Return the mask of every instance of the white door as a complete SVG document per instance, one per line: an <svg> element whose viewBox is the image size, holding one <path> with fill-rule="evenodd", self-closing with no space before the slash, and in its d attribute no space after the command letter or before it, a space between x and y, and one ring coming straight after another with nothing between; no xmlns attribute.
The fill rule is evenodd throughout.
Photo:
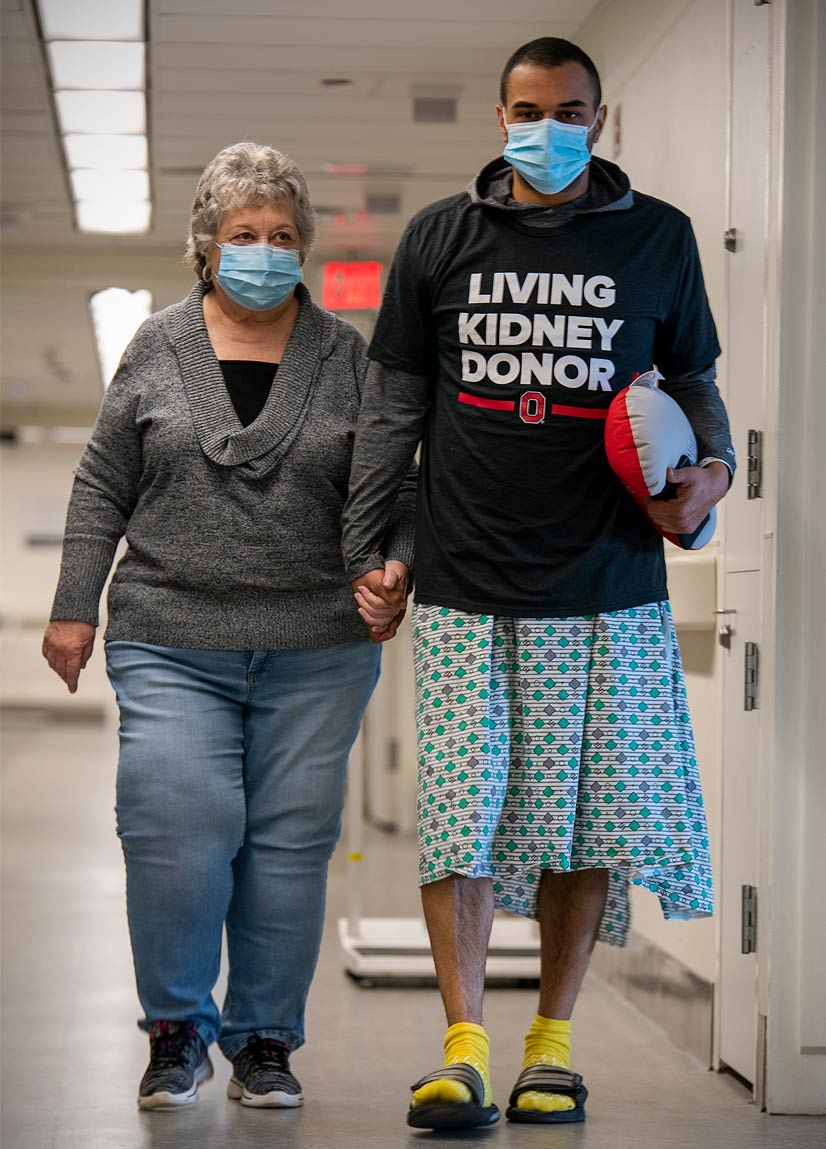
<svg viewBox="0 0 826 1149"><path fill-rule="evenodd" d="M755 1080L757 1030L756 1021L757 981L756 954L742 952L742 887L757 887L758 875L758 752L760 732L760 709L745 710L745 645L760 636L761 574L755 571L725 575L725 605L736 613L724 617L731 630L730 644L724 653L723 683L724 697L722 785L722 834L718 880L718 900L721 919L720 944L720 990L718 1000L719 1059L753 1084Z"/></svg>
<svg viewBox="0 0 826 1149"><path fill-rule="evenodd" d="M763 337L766 288L767 174L769 148L769 7L750 0L734 0L731 4L731 87L729 177L729 227L734 229L733 248L728 257L728 328L725 340L726 395L739 467L736 483L726 502L723 566L724 608L735 613L722 617L733 629L724 661L721 866L718 881L721 922L720 980L718 998L719 1059L752 1083L756 1080L757 986L756 955L741 953L741 902L743 886L758 885L758 795L757 752L760 735L760 711L744 709L745 643L762 643L761 592L762 499L748 497L748 434L764 427L765 354Z"/></svg>

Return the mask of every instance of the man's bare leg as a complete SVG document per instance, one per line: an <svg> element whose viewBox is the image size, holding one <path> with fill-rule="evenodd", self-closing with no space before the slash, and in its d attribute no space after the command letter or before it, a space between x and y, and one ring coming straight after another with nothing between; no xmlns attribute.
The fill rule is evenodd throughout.
<svg viewBox="0 0 826 1149"><path fill-rule="evenodd" d="M469 1064L480 1074L484 1087L483 1107L487 1110L484 1122L497 1118L498 1112L492 1109L489 1064L489 1041L482 1024L485 968L493 917L493 898L492 881L488 878L449 877L421 887L422 903L448 1026L444 1045L446 1066L461 1063ZM413 1107L445 1103L465 1105L472 1100L471 1090L463 1083L446 1077L425 1084L413 1093ZM475 1125L480 1117L470 1118Z"/></svg>
<svg viewBox="0 0 826 1149"><path fill-rule="evenodd" d="M421 892L424 915L430 938L435 967L448 1025L464 1021L482 1025L485 966L493 918L494 904L492 882L489 878L449 877L423 886Z"/></svg>
<svg viewBox="0 0 826 1149"><path fill-rule="evenodd" d="M531 1065L546 1064L570 1068L570 1019L597 936L605 905L608 887L608 871L601 868L561 873L546 871L542 874L538 902L541 942L541 975L539 1009L526 1039L523 1069ZM575 1109L575 1101L570 1096L532 1091L521 1095L517 1108L550 1113Z"/></svg>
<svg viewBox="0 0 826 1149"><path fill-rule="evenodd" d="M583 869L561 873L544 870L541 879L537 907L540 926L541 944L541 970L539 1014L546 1018L570 1019L597 937L607 898L609 876L607 869Z"/></svg>

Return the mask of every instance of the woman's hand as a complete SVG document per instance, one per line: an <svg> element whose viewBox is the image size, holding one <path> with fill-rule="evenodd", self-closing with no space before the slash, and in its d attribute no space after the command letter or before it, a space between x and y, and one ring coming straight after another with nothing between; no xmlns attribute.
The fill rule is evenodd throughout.
<svg viewBox="0 0 826 1149"><path fill-rule="evenodd" d="M42 646L42 654L51 667L67 685L71 695L76 692L80 673L85 667L93 651L96 628L89 623L71 620L50 621L45 631Z"/></svg>
<svg viewBox="0 0 826 1149"><path fill-rule="evenodd" d="M384 569L378 568L368 572L351 583L360 615L369 628L370 636L374 642L383 642L394 637L403 619L406 609L407 586L409 573L405 564L394 560L387 560Z"/></svg>

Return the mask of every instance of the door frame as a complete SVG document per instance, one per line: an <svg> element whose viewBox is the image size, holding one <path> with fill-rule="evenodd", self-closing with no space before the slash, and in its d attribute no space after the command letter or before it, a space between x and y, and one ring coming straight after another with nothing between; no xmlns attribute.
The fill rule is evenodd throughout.
<svg viewBox="0 0 826 1149"><path fill-rule="evenodd" d="M765 904L761 862L765 843L769 838L764 823L763 780L772 760L766 754L770 700L764 685L770 660L774 557L772 548L767 548L765 539L774 537L772 526L776 516L776 499L770 498L770 486L777 478L764 470L762 498L754 505L752 529L760 533L753 554L744 556L742 539L733 539L726 529L734 511L728 499L723 505L723 536L717 575L717 602L735 611L734 632L742 629L743 620L735 615L741 605L732 598L730 580L752 575L760 580L758 616L738 638L758 642L760 653L760 709L748 718L759 723L758 749L759 761L754 766L758 828L752 868L740 869L740 879L757 884L761 910ZM712 1048L712 1066L716 1069L733 1069L723 1058L723 1019L726 988L723 983L724 933L730 944L732 933L728 916L724 932L724 915L740 914L740 904L722 898L727 863L731 866L731 854L726 850L727 784L726 753L729 743L728 716L743 709L743 691L731 689L733 668L722 665L718 684L723 696L716 738L720 767L720 871L717 876L717 950ZM735 206L733 190L734 164L735 102L744 99L742 90L735 91L736 55L749 49L737 39L741 27L762 19L766 25L768 75L762 93L768 107L774 105L774 27L768 7L756 5L754 0L726 0L726 52L728 72L726 111L725 227L739 229L742 243L754 244L754 234L743 234L744 221L737 215L743 192L742 169L739 173L739 197ZM770 359L768 343L768 289L764 286L762 306L764 339L758 381L763 396L760 412L749 416L749 425L763 430L770 421L768 412L777 406L773 391L777 377ZM763 948L759 945L748 967L755 980L752 1018L757 1046L750 1078L756 1098L764 1057L760 1044L764 1032L759 1022L760 1009L758 989ZM762 214L766 232L760 235L764 285L772 276L769 231L771 227L771 166L768 162L764 170ZM728 335L739 305L730 261L739 258L734 248L725 264L726 320ZM744 427L735 429L739 468L738 489L744 488L746 467ZM732 382L735 373L742 387L743 363L734 371L731 346L725 368L726 394L733 411ZM764 157L767 161L773 146L772 128L769 124ZM729 571L732 544L735 559L741 563ZM743 7L746 20L737 21L734 13ZM755 104L754 115L759 115L762 109ZM745 1072L739 1065L733 1071Z"/></svg>
<svg viewBox="0 0 826 1149"><path fill-rule="evenodd" d="M826 899L811 896L814 876L826 872L826 837L815 819L826 819L826 784L820 758L826 741L826 712L819 687L826 679L826 610L821 591L826 543L826 450L817 438L818 427L826 427L826 405L816 336L826 302L826 229L814 206L826 198L826 3L822 0L773 0L769 10L772 33L767 271L763 571L764 633L761 686L764 727L758 766L760 782L760 857L758 937L758 1027L764 1038L763 1070L755 1084L756 1102L770 1113L826 1113L826 997L815 973L817 950L826 943Z"/></svg>

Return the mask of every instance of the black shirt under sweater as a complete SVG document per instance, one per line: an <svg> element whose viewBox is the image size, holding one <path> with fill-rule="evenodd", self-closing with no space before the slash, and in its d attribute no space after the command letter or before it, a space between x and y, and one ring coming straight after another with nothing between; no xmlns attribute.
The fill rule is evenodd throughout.
<svg viewBox="0 0 826 1149"><path fill-rule="evenodd" d="M219 360L227 390L241 424L245 427L255 421L267 401L278 364L270 362L237 360Z"/></svg>

